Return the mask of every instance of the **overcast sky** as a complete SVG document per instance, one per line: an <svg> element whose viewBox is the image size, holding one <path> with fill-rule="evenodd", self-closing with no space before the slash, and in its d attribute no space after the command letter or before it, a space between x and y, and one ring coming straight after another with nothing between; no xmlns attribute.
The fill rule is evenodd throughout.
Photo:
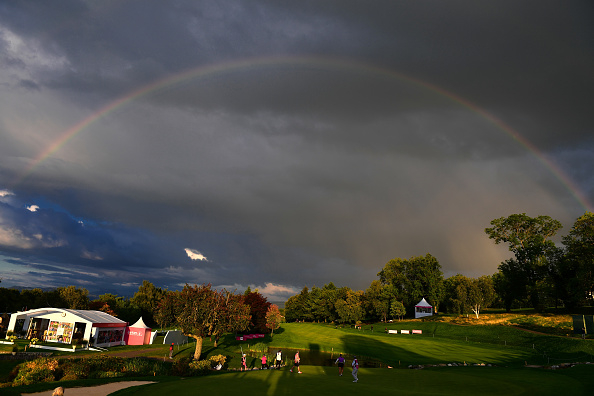
<svg viewBox="0 0 594 396"><path fill-rule="evenodd" d="M550 216L564 223L563 236L594 201L594 4L590 1L302 1L125 1L0 1L0 276L3 287L51 287L75 285L99 294L132 295L145 278L161 288L178 289L187 282L234 289L257 288L273 301L281 301L305 287L329 283L364 291L389 259L431 254L439 260L446 277L460 273L473 277L496 273L498 264L511 255L504 246L496 246L483 231L493 219L516 213Z"/></svg>

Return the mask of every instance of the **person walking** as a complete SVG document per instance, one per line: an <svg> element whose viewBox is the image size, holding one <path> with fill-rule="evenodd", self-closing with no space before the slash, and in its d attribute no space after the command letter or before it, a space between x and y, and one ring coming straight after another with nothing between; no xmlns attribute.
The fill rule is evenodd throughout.
<svg viewBox="0 0 594 396"><path fill-rule="evenodd" d="M353 357L352 366L352 375L354 379L353 382L356 383L358 382L358 375L359 363L356 357L356 356Z"/></svg>
<svg viewBox="0 0 594 396"><path fill-rule="evenodd" d="M300 370L299 365L300 367L300 360L299 351L297 351L294 358L294 364L290 371L291 372L293 372L293 368L297 367L298 373L302 373Z"/></svg>
<svg viewBox="0 0 594 396"><path fill-rule="evenodd" d="M171 343L170 347L169 348L169 358L172 359L172 357L174 349L174 343Z"/></svg>
<svg viewBox="0 0 594 396"><path fill-rule="evenodd" d="M282 352L283 351L279 350L276 355L276 367L278 370L281 366L282 356Z"/></svg>
<svg viewBox="0 0 594 396"><path fill-rule="evenodd" d="M261 361L262 369L268 368L267 362L267 358L266 354L263 354L262 358L261 356Z"/></svg>
<svg viewBox="0 0 594 396"><path fill-rule="evenodd" d="M343 374L345 360L341 353L335 362L336 365L337 363L339 370L339 376L342 376Z"/></svg>
<svg viewBox="0 0 594 396"><path fill-rule="evenodd" d="M242 354L241 362L241 366L240 371L244 371L245 369L247 372L246 357L246 353Z"/></svg>

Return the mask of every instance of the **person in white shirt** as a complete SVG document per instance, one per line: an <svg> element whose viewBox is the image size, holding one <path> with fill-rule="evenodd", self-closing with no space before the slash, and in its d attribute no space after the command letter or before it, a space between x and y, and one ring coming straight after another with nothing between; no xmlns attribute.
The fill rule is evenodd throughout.
<svg viewBox="0 0 594 396"><path fill-rule="evenodd" d="M353 357L352 368L352 375L355 383L358 382L358 375L359 363L356 357L356 356Z"/></svg>

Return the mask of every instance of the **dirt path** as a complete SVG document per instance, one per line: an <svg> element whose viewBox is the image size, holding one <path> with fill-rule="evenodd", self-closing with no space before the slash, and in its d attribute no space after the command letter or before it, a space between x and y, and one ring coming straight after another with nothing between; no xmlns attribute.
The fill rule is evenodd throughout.
<svg viewBox="0 0 594 396"><path fill-rule="evenodd" d="M106 396L119 390L133 386L136 386L154 383L153 381L124 381L122 382L117 382L95 386L90 387L86 387L64 388L64 396ZM23 393L22 396L51 396L54 390L49 390L47 391L27 394Z"/></svg>

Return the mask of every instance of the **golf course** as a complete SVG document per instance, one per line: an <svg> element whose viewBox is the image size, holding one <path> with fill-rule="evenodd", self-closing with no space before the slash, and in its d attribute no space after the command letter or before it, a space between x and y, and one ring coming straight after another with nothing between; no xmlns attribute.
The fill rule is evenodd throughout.
<svg viewBox="0 0 594 396"><path fill-rule="evenodd" d="M206 338L204 343L202 360L215 355L225 355L227 360L223 369L204 376L162 375L53 382L2 388L2 394L14 395L52 389L59 385L67 388L90 386L115 380L151 380L157 383L118 390L115 395L176 395L199 394L284 395L321 394L355 392L367 392L371 394L434 395L557 395L565 392L574 395L590 395L594 385L594 348L592 340L564 335L546 334L508 325L463 325L433 321L404 321L385 324L365 325L360 328L312 323L284 323L272 337L238 342L232 333L220 340L217 348ZM168 353L167 344L112 347L105 356L127 356L165 361ZM282 350L283 366L279 369L261 370L260 358L265 352L271 364L278 349ZM194 349L194 343L176 347L172 363L190 359ZM301 351L301 374L290 371L295 350ZM359 381L353 384L351 365L354 354L360 362ZM346 359L344 375L340 377L334 361L342 353ZM241 353L246 353L248 370L240 371ZM417 330L416 334L401 334L402 330ZM91 356L91 352L76 352L80 357Z"/></svg>

